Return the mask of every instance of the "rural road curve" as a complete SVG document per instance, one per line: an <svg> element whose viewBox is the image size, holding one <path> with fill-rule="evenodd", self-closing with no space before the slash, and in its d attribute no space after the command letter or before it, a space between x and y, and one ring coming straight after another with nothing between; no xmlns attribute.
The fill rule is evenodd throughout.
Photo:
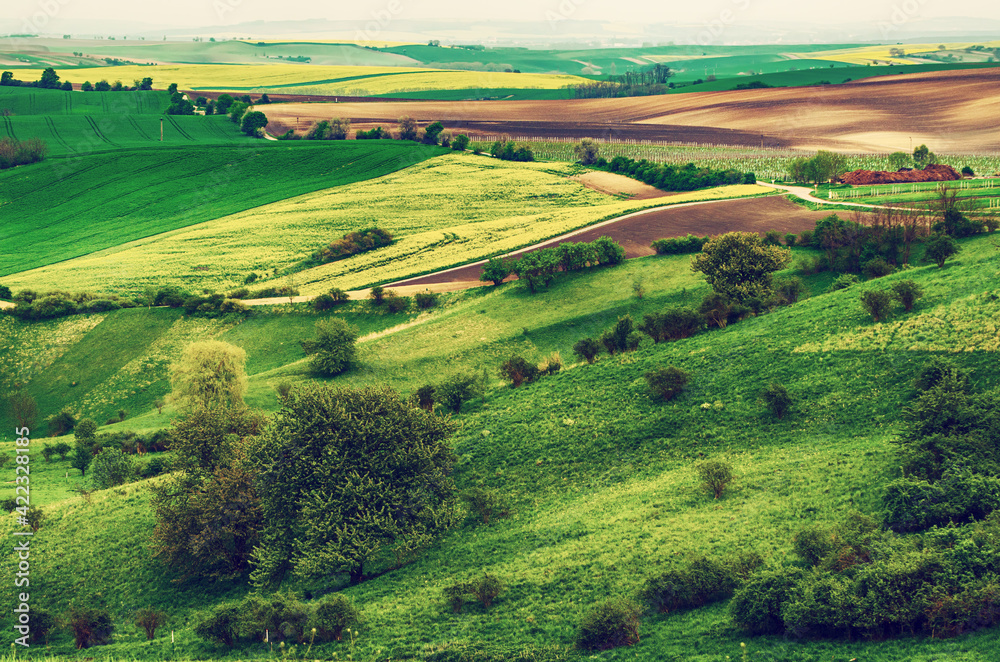
<svg viewBox="0 0 1000 662"><path fill-rule="evenodd" d="M912 208L900 207L892 207L881 205L858 203L852 203L827 200L816 197L812 195L812 189L808 187L781 185L759 181L758 184L764 186L786 191L804 200L817 204L855 207L873 209L887 209L905 211L912 211Z"/></svg>

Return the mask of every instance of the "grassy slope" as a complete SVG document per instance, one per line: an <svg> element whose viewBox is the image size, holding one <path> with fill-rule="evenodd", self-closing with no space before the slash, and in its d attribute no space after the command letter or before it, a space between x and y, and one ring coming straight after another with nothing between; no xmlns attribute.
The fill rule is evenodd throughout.
<svg viewBox="0 0 1000 662"><path fill-rule="evenodd" d="M60 115L73 114L96 115L110 114L127 115L160 115L170 102L169 95L161 91L138 92L74 92L34 88L12 87L0 87L0 107L8 110L18 117L29 115Z"/></svg>
<svg viewBox="0 0 1000 662"><path fill-rule="evenodd" d="M579 168L562 164L504 162L470 154L449 154L394 173L343 187L296 197L142 241L124 243L106 251L5 278L3 282L14 289L23 287L52 288L71 281L78 289L109 289L113 291L141 291L144 286L171 283L221 290L239 285L249 271L268 275L295 266L319 248L349 231L377 225L393 233L397 241L389 247L309 269L293 277L303 294L317 294L335 286L347 289L387 282L499 254L624 213L662 204L661 200L622 202L566 179ZM739 186L705 190L666 199L670 203L766 193L763 187ZM278 276L274 284L285 283L285 276Z"/></svg>
<svg viewBox="0 0 1000 662"><path fill-rule="evenodd" d="M414 144L397 142L275 143L248 140L240 145L168 146L154 149L106 151L75 158L52 158L40 163L0 172L0 209L6 219L0 231L0 276L85 255L130 241L182 228L313 191L330 188L384 175L440 153ZM65 289L77 289L79 284L70 279L61 282ZM233 125L219 117L222 128ZM202 122L214 118L187 118ZM90 204L79 203L84 195Z"/></svg>
<svg viewBox="0 0 1000 662"><path fill-rule="evenodd" d="M1000 383L996 360L1000 305L987 288L1000 274L996 247L985 237L965 242L961 260L942 270L924 267L838 292L814 296L794 306L677 343L643 347L636 353L575 367L518 391L502 388L461 416L456 440L459 484L485 483L511 495L516 515L491 527L466 523L411 565L347 591L363 608L367 621L356 644L359 656L418 654L449 642L480 642L511 650L528 645L569 645L578 619L591 603L609 593L634 594L646 576L688 554L751 547L771 556L787 553L792 533L809 522L837 520L848 508L877 509L878 486L892 466L889 444L912 377L931 351L949 350L957 361L974 370L978 388ZM396 334L397 355L386 346L365 356L377 378L395 379L423 362L476 368L473 352L483 325L476 318L505 320L493 342L508 342L535 359L609 323L617 314L699 297L706 287L694 282L684 257L639 259L615 270L579 273L530 298L513 285L488 294L464 295L425 324ZM118 644L89 654L214 657L223 652L197 641L188 630L192 609L241 591L233 586L173 585L153 561L135 551L152 525L141 486L99 495L91 507L76 499L49 505L54 517L34 543L33 569L50 604L70 596L104 599L121 620L133 608L152 603L170 611L179 641L172 649L162 638L147 645L125 624ZM740 641L748 641L751 660L863 659L884 662L941 659L987 662L1000 644L1000 633L990 631L945 642L919 638L888 642L791 642L776 638L748 638L730 627L722 606L644 619L640 645L604 655L604 659L719 660L740 655ZM914 312L874 326L857 303L859 291L912 277L928 290ZM511 587L488 614L473 606L457 616L442 607L441 588L486 570L503 575ZM737 482L720 503L700 493L690 465L709 455L725 457L736 467ZM693 373L692 385L673 403L662 405L649 398L641 375L653 366L675 364ZM768 381L782 381L797 399L795 414L780 422L763 415L755 396ZM648 269L648 299L628 301L625 269ZM266 329L231 337L263 349ZM58 476L63 463L55 462L35 479ZM324 655L349 653L347 643L330 645ZM722 411L701 409L702 402L723 402ZM68 652L66 635L59 636L54 650ZM527 326L529 344L517 338L519 326ZM349 377L355 383L367 380L364 370ZM265 358L252 368L261 371L273 363ZM436 348L454 343L454 353Z"/></svg>

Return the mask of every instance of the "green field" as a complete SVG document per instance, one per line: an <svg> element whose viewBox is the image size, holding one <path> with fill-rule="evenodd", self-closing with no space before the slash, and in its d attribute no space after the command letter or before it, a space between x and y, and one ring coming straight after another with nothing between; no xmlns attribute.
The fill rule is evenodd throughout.
<svg viewBox="0 0 1000 662"><path fill-rule="evenodd" d="M365 621L353 640L313 647L315 658L418 659L443 649L491 650L502 661L530 648L534 659L590 659L570 649L577 623L591 604L607 595L635 595L647 577L695 554L755 549L776 564L788 554L794 532L812 523L835 523L851 508L878 513L880 488L893 475L892 439L899 430L899 411L911 395L910 381L930 355L944 351L973 373L976 391L999 385L996 336L983 332L983 321L1000 322L1000 304L990 297L989 281L1000 274L997 252L987 236L964 241L960 258L945 269L919 267L870 283L824 294L829 274L805 277L811 296L792 306L674 343L653 345L646 339L636 353L567 366L561 373L515 390L497 383L494 372L486 400L473 402L458 417L456 479L460 486L483 485L503 490L513 505L512 517L487 526L468 519L412 563L343 591L361 608ZM251 643L234 652L199 640L191 631L197 611L248 592L242 581L179 582L141 550L154 523L143 483L96 493L89 504L68 490L80 482L66 461L35 461L33 475L49 519L32 542L32 576L37 606L61 610L70 597L107 605L118 625L114 644L85 652L96 659L251 659L272 657L270 649ZM604 329L618 317L700 300L708 287L689 270L690 256L637 259L619 267L568 275L533 297L517 284L447 297L441 309L382 340L362 343L361 368L332 383L392 382L402 389L457 369L475 370L517 350L534 361L557 349L570 364L569 346L578 338ZM809 640L749 636L732 627L723 603L689 611L643 617L639 644L600 655L607 660L738 660L745 642L748 659L776 662L829 660L990 662L1000 642L996 628L945 641L914 635L887 641ZM287 336L280 316L254 316L237 326L194 320L185 337L223 337L249 350L255 402L273 411L277 400L263 396L279 362L295 380L302 358L277 343L291 344L308 330L311 313L290 315ZM80 337L36 379L47 381L59 370L79 369L79 380L114 381L100 362L115 349L100 338L133 334L116 364L162 346L138 335L141 315L151 315L148 333L182 337L169 311L121 311ZM861 289L884 288L902 277L919 281L927 292L914 311L874 325L857 301ZM488 612L473 605L454 615L441 598L443 587L486 571L503 577L509 588ZM665 405L650 398L641 375L652 367L674 364L692 373L692 382L678 399ZM699 490L692 466L705 457L726 459L735 467L736 481L718 502ZM127 620L132 610L150 604L167 611L176 642L164 633L149 642ZM764 412L756 394L769 381L783 382L796 399L793 413L779 421ZM62 632L52 637L50 655L72 655L72 639ZM133 411L125 424L142 430L166 419ZM649 290L641 301L631 295L630 280L644 275ZM369 314L373 331L382 316Z"/></svg>
<svg viewBox="0 0 1000 662"><path fill-rule="evenodd" d="M5 86L0 88L0 107L10 112L15 116L36 115L56 116L77 114L88 115L161 115L170 103L169 96L164 92L155 91L115 92L71 92L67 91Z"/></svg>
<svg viewBox="0 0 1000 662"><path fill-rule="evenodd" d="M938 182L869 186L825 185L817 188L816 195L825 199L840 200L869 204L923 207L939 199L939 190L941 186L954 190L959 200L971 210L987 210L1000 208L1000 180L987 178L946 182Z"/></svg>
<svg viewBox="0 0 1000 662"><path fill-rule="evenodd" d="M123 243L197 224L298 195L382 176L441 153L441 148L425 148L409 142L267 142L239 136L225 117L170 117L177 127L196 126L206 130L201 140L154 148L101 151L76 157L52 157L40 163L0 172L0 204L6 219L0 230L0 277L118 246ZM209 127L232 132L233 144L194 144L210 141ZM88 118L63 117L60 126ZM64 287L76 290L77 284L66 280ZM113 145L101 143L94 149L109 149Z"/></svg>

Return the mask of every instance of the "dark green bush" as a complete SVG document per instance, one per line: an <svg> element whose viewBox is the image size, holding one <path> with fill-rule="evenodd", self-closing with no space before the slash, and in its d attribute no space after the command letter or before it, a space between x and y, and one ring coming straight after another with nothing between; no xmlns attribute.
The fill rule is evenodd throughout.
<svg viewBox="0 0 1000 662"><path fill-rule="evenodd" d="M460 496L467 504L470 512L481 519L484 524L489 524L491 520L508 517L510 512L506 498L496 491L480 487L473 487L462 492Z"/></svg>
<svg viewBox="0 0 1000 662"><path fill-rule="evenodd" d="M923 292L922 288L915 281L907 279L893 283L892 288L894 296L903 306L905 311L912 311L916 301L922 296Z"/></svg>
<svg viewBox="0 0 1000 662"><path fill-rule="evenodd" d="M755 635L780 634L784 631L784 622L781 615L782 605L787 602L797 583L804 576L802 570L794 568L765 569L754 575L736 590L729 604L730 615L737 626Z"/></svg>
<svg viewBox="0 0 1000 662"><path fill-rule="evenodd" d="M943 268L947 259L955 255L960 252L960 247L954 239L946 234L938 234L933 236L927 241L924 256L924 262L935 262L939 268Z"/></svg>
<svg viewBox="0 0 1000 662"><path fill-rule="evenodd" d="M579 648L586 650L609 650L617 647L634 645L639 642L639 631L641 607L630 599L619 597L601 602L593 606L585 615L578 629L576 643Z"/></svg>
<svg viewBox="0 0 1000 662"><path fill-rule="evenodd" d="M397 314L409 310L411 303L410 297L406 297L393 295L394 296L386 296L384 300L385 305L388 311L393 314Z"/></svg>
<svg viewBox="0 0 1000 662"><path fill-rule="evenodd" d="M152 606L137 610L135 613L135 626L141 628L145 631L148 640L153 640L155 637L155 631L167 622L167 614L161 610L155 610Z"/></svg>
<svg viewBox="0 0 1000 662"><path fill-rule="evenodd" d="M877 257L865 263L862 267L862 272L867 279L871 279L880 278L894 273L895 269L881 257Z"/></svg>
<svg viewBox="0 0 1000 662"><path fill-rule="evenodd" d="M437 305L439 298L439 294L431 292L421 292L414 295L414 300L418 308L422 310L428 309Z"/></svg>
<svg viewBox="0 0 1000 662"><path fill-rule="evenodd" d="M68 630L73 634L76 649L88 648L93 646L109 644L115 627L110 615L106 609L97 607L83 607L71 602L68 610L63 617L62 620Z"/></svg>
<svg viewBox="0 0 1000 662"><path fill-rule="evenodd" d="M115 448L104 448L94 457L91 468L91 480L98 489L105 489L127 483L134 479L136 472L135 462L133 457Z"/></svg>
<svg viewBox="0 0 1000 662"><path fill-rule="evenodd" d="M501 579L494 575L484 573L484 575L469 583L469 589L471 594L482 603L483 607L487 610L491 608L493 601L504 591L504 584Z"/></svg>
<svg viewBox="0 0 1000 662"><path fill-rule="evenodd" d="M860 282L858 276L854 274L848 273L839 275L831 284L828 289L829 292L845 289Z"/></svg>
<svg viewBox="0 0 1000 662"><path fill-rule="evenodd" d="M793 233L786 233L784 236L785 243L789 248L793 247L796 243L797 239L797 235Z"/></svg>
<svg viewBox="0 0 1000 662"><path fill-rule="evenodd" d="M547 356L538 366L539 374L548 376L556 374L562 369L563 365L560 353L556 351Z"/></svg>
<svg viewBox="0 0 1000 662"><path fill-rule="evenodd" d="M234 646L239 636L242 612L239 606L231 604L220 604L212 608L209 612L196 616L194 631L196 635L203 639L224 644L230 648Z"/></svg>
<svg viewBox="0 0 1000 662"><path fill-rule="evenodd" d="M516 388L523 383L530 383L537 380L540 373L537 366L520 356L515 354L502 363L499 370L500 376L504 379L510 382L512 387Z"/></svg>
<svg viewBox="0 0 1000 662"><path fill-rule="evenodd" d="M696 468L698 475L701 480L702 487L707 491L713 494L715 499L718 499L723 493L728 485L733 479L732 467L727 463L720 460L710 460L699 464Z"/></svg>
<svg viewBox="0 0 1000 662"><path fill-rule="evenodd" d="M585 338L574 344L573 349L574 353L581 358L587 361L588 364L592 364L600 352L600 343L596 340L592 338Z"/></svg>
<svg viewBox="0 0 1000 662"><path fill-rule="evenodd" d="M778 303L781 305L790 305L797 302L805 291L805 287L803 281L797 277L787 277L774 280L774 293Z"/></svg>
<svg viewBox="0 0 1000 662"><path fill-rule="evenodd" d="M864 308L871 316L874 322L880 322L886 319L890 315L892 307L892 297L888 292L879 290L869 290L862 293L860 299Z"/></svg>
<svg viewBox="0 0 1000 662"><path fill-rule="evenodd" d="M331 298L335 304L339 304L347 302L350 298L349 294L342 289L335 287L329 290L328 294Z"/></svg>
<svg viewBox="0 0 1000 662"><path fill-rule="evenodd" d="M765 233L762 242L764 245L771 246L780 246L782 237L781 233L775 230L771 230L766 232Z"/></svg>
<svg viewBox="0 0 1000 662"><path fill-rule="evenodd" d="M416 405L422 409L429 411L433 411L436 388L434 385L427 384L420 387L415 391L412 397Z"/></svg>
<svg viewBox="0 0 1000 662"><path fill-rule="evenodd" d="M57 619L48 611L42 608L32 606L30 614L30 631L29 642L34 644L43 643L47 646L49 641L49 636L51 632L57 625Z"/></svg>
<svg viewBox="0 0 1000 662"><path fill-rule="evenodd" d="M951 361L939 356L934 356L923 366L914 381L914 388L919 391L928 391L944 383L949 390L956 390L962 393L969 393L969 376L967 372L959 368Z"/></svg>
<svg viewBox="0 0 1000 662"><path fill-rule="evenodd" d="M49 416L46 420L50 436L62 436L73 430L77 422L75 415L69 407L65 407L56 414Z"/></svg>
<svg viewBox="0 0 1000 662"><path fill-rule="evenodd" d="M484 385L478 376L470 373L457 373L444 381L436 387L435 394L438 402L453 412L458 413L465 402L477 397L483 397Z"/></svg>
<svg viewBox="0 0 1000 662"><path fill-rule="evenodd" d="M774 417L781 419L788 413L792 405L792 399L786 388L782 385L777 383L771 383L761 391L760 398Z"/></svg>
<svg viewBox="0 0 1000 662"><path fill-rule="evenodd" d="M391 296L382 285L377 285L372 287L369 293L369 298L371 299L372 305L381 306L387 296Z"/></svg>
<svg viewBox="0 0 1000 662"><path fill-rule="evenodd" d="M716 326L721 329L725 328L728 324L735 310L733 302L724 295L716 293L711 293L705 297L699 307L699 313L705 319L708 324Z"/></svg>
<svg viewBox="0 0 1000 662"><path fill-rule="evenodd" d="M652 392L658 397L666 401L670 400L680 393L689 381L690 375L686 372L673 366L655 369L646 373L645 378Z"/></svg>
<svg viewBox="0 0 1000 662"><path fill-rule="evenodd" d="M340 641L344 630L356 626L360 621L360 614L351 601L343 594L335 593L316 604L309 618L308 627L316 629L317 635L321 641Z"/></svg>
<svg viewBox="0 0 1000 662"><path fill-rule="evenodd" d="M61 460L65 460L67 456L72 449L69 443L65 442L58 442L52 445L53 451L54 453L59 455ZM82 420L81 422L77 427L77 431L83 422Z"/></svg>
<svg viewBox="0 0 1000 662"><path fill-rule="evenodd" d="M313 309L319 312L323 312L333 308L336 304L335 300L328 294L319 294L313 301Z"/></svg>
<svg viewBox="0 0 1000 662"><path fill-rule="evenodd" d="M700 252L705 244L710 240L710 237L699 237L689 234L687 236L655 240L651 243L651 247L658 255L671 255L695 253Z"/></svg>

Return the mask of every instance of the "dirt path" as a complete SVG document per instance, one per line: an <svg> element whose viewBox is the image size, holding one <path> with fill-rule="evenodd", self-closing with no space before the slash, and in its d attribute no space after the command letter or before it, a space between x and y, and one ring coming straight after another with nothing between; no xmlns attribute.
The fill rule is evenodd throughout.
<svg viewBox="0 0 1000 662"><path fill-rule="evenodd" d="M759 185L770 187L788 192L802 199L816 204L841 206L862 208L869 209L884 209L906 211L913 211L913 208L903 207L895 207L862 203L852 203L839 201L834 201L818 198L812 195L813 189L806 187L782 185L764 182L758 182Z"/></svg>

